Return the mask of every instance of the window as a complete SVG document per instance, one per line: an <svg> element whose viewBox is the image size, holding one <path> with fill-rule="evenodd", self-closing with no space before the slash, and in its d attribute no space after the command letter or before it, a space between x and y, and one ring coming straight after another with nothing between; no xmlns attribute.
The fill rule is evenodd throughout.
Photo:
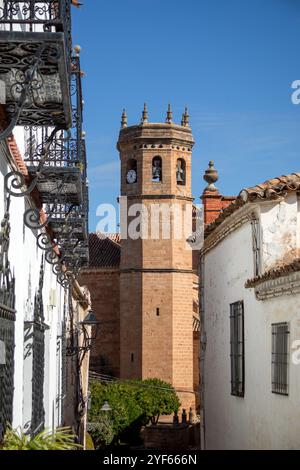
<svg viewBox="0 0 300 470"><path fill-rule="evenodd" d="M162 160L160 156L157 156L153 158L152 163L152 182L161 182L162 180Z"/></svg>
<svg viewBox="0 0 300 470"><path fill-rule="evenodd" d="M176 177L177 185L185 185L186 183L186 169L185 160L181 158L177 160L176 171Z"/></svg>
<svg viewBox="0 0 300 470"><path fill-rule="evenodd" d="M277 323L272 325L272 393L284 395L288 395L288 366L289 344L289 323Z"/></svg>
<svg viewBox="0 0 300 470"><path fill-rule="evenodd" d="M132 158L130 158L127 162L127 171L134 170L136 173L137 171L137 160Z"/></svg>
<svg viewBox="0 0 300 470"><path fill-rule="evenodd" d="M230 347L231 369L231 394L237 396L244 397L245 381L244 352L244 309L243 300L230 304Z"/></svg>

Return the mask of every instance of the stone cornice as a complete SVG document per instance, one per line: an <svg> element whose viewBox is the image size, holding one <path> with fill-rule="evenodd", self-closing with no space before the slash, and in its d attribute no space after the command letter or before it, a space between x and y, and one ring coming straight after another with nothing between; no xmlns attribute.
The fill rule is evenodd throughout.
<svg viewBox="0 0 300 470"><path fill-rule="evenodd" d="M113 273L119 273L120 271L120 269L115 267L99 267L95 266L97 267L90 267L81 269L80 274L82 276L90 274L101 273L106 273L104 274Z"/></svg>
<svg viewBox="0 0 300 470"><path fill-rule="evenodd" d="M194 140L190 128L175 124L157 123L145 123L138 125L128 127L121 129L117 146L118 150L125 150L129 145L133 144L157 142L159 144L167 143L169 144L174 143L192 148L194 144Z"/></svg>
<svg viewBox="0 0 300 470"><path fill-rule="evenodd" d="M254 287L255 296L259 300L266 300L270 298L278 297L284 295L300 294L300 271L295 271L281 277L276 278L267 280Z"/></svg>
<svg viewBox="0 0 300 470"><path fill-rule="evenodd" d="M236 211L227 218L208 235L204 242L204 245L201 251L201 255L205 254L223 240L224 238L244 224L254 219L258 219L259 215L259 209L258 205L250 203L243 206Z"/></svg>
<svg viewBox="0 0 300 470"><path fill-rule="evenodd" d="M180 200L184 200L189 202L193 202L195 197L170 194L142 194L140 195L122 195L124 196L122 197L127 196L127 199L160 199L173 200L175 199Z"/></svg>

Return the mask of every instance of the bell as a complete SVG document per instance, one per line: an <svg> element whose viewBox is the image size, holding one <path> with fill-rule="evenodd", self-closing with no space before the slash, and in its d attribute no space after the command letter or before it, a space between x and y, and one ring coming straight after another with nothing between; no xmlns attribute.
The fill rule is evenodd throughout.
<svg viewBox="0 0 300 470"><path fill-rule="evenodd" d="M180 171L178 171L177 174L177 182L183 182L183 180L182 175Z"/></svg>

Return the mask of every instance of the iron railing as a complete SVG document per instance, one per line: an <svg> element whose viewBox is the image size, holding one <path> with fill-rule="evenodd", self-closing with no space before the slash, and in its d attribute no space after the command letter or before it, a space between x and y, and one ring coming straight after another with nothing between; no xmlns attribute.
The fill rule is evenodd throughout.
<svg viewBox="0 0 300 470"><path fill-rule="evenodd" d="M88 196L86 150L84 135L82 131L83 109L80 60L78 51L72 58L71 75L72 128L67 131L59 128L34 127L30 126L26 127L27 138L26 138L25 161L28 172L27 178L17 170L5 176L6 186L9 193L15 196L22 196L29 195L37 190L38 196L43 208L43 218L39 209L30 207L25 211L24 220L25 225L32 229L40 231L37 237L39 246L46 251L45 257L47 261L53 265L53 270L58 277L59 282L65 287L76 277L81 267L86 265L88 261Z"/></svg>

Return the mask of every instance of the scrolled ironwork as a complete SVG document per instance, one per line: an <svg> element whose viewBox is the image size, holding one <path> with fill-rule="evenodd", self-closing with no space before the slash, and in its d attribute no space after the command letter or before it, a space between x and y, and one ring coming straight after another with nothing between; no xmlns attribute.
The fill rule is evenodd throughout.
<svg viewBox="0 0 300 470"><path fill-rule="evenodd" d="M12 171L5 175L4 182L7 192L11 195L15 197L23 197L28 195L32 192L36 185L37 179L32 181L28 187L26 183L25 176L21 172L17 171Z"/></svg>
<svg viewBox="0 0 300 470"><path fill-rule="evenodd" d="M47 219L43 222L42 223L40 219L41 217L40 212L38 209L34 208L30 208L25 211L23 218L24 224L29 228L34 230L38 230L44 228L48 223L48 219Z"/></svg>
<svg viewBox="0 0 300 470"><path fill-rule="evenodd" d="M36 240L37 240L37 244L40 249L44 251L49 251L53 249L53 244L50 237L47 233L43 232L42 232L38 234Z"/></svg>
<svg viewBox="0 0 300 470"><path fill-rule="evenodd" d="M13 129L19 120L20 116L25 104L29 97L33 92L32 87L36 84L35 80L36 73L41 60L41 57L46 47L46 44L40 44L37 50L35 58L35 62L27 69L25 73L18 71L15 74L15 82L12 83L10 87L11 92L12 96L16 91L18 94L17 101L13 102L12 105L14 108L13 116L10 122L4 130L0 134L0 140L6 139L11 133ZM6 76L11 69L17 64L8 64L7 68ZM13 75L11 72L8 79L9 81L13 80ZM1 66L1 71L4 72L4 65L2 61ZM8 96L8 105L10 104Z"/></svg>

